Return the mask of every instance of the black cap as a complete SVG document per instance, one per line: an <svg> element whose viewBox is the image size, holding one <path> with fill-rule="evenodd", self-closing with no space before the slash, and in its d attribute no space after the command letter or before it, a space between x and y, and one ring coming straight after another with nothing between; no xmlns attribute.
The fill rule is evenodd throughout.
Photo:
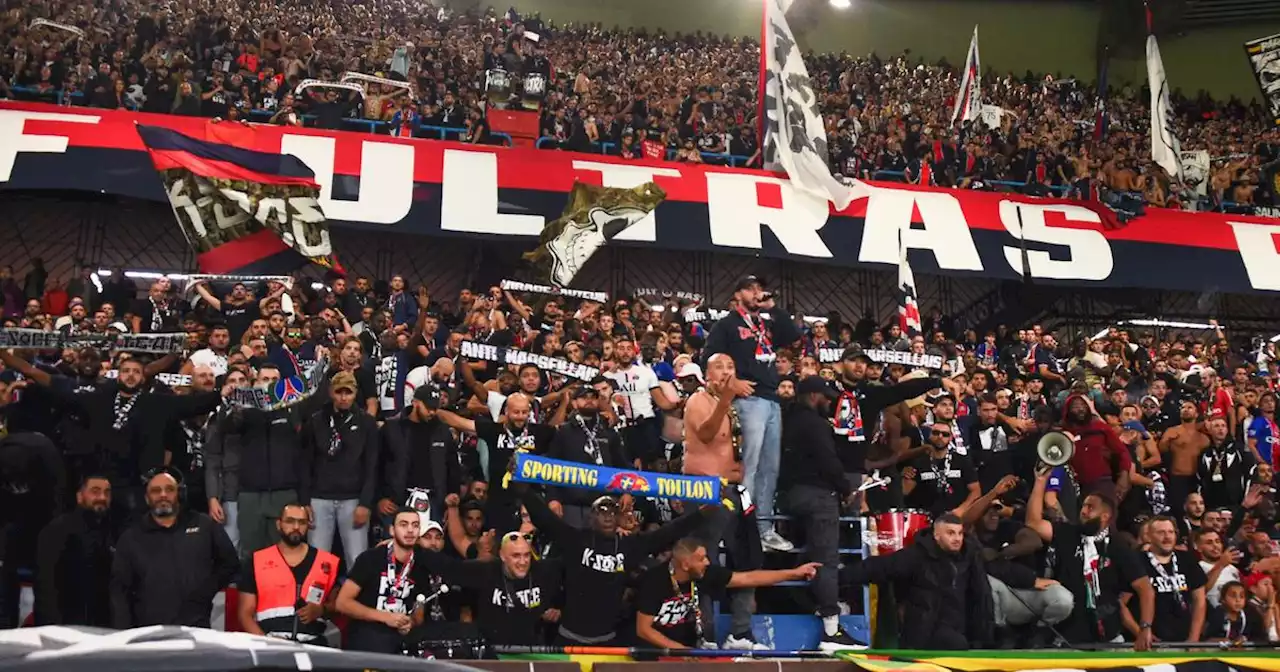
<svg viewBox="0 0 1280 672"><path fill-rule="evenodd" d="M422 385L415 389L413 397L414 401L422 401L430 410L437 410L440 405L440 395L438 390L429 385Z"/></svg>
<svg viewBox="0 0 1280 672"><path fill-rule="evenodd" d="M800 381L795 392L798 396L813 393L818 393L822 394L830 399L835 399L839 397L839 393L825 382L820 376L810 376Z"/></svg>
<svg viewBox="0 0 1280 672"><path fill-rule="evenodd" d="M598 391L591 385L586 385L584 384L575 389L572 396L575 399L581 398L587 396L591 396L598 397L599 395Z"/></svg>
<svg viewBox="0 0 1280 672"><path fill-rule="evenodd" d="M841 359L844 361L859 359L866 359L868 362L873 361L861 346L855 344L847 347L843 351Z"/></svg>
<svg viewBox="0 0 1280 672"><path fill-rule="evenodd" d="M735 291L739 291L753 285L758 285L763 288L766 284L763 279L755 275L745 275L739 279L735 287Z"/></svg>
<svg viewBox="0 0 1280 672"><path fill-rule="evenodd" d="M599 497L593 501L591 507L593 510L602 511L607 510L616 511L620 510L620 506L617 500L613 497L606 495Z"/></svg>

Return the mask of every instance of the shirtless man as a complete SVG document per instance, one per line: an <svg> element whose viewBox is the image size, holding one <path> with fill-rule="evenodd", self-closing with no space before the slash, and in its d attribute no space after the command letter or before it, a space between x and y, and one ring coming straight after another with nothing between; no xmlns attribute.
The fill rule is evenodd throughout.
<svg viewBox="0 0 1280 672"><path fill-rule="evenodd" d="M1168 487L1168 503L1175 510L1181 510L1188 495L1196 490L1196 476L1201 454L1210 444L1209 437L1204 432L1203 427L1199 420L1199 411L1195 403L1187 398L1180 402L1179 410L1181 423L1165 432L1160 441L1159 446L1161 454L1170 454L1170 477Z"/></svg>

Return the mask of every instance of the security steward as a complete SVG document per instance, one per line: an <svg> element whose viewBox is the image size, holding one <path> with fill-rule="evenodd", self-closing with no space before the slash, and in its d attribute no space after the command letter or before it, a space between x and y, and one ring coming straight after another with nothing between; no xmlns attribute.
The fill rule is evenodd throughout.
<svg viewBox="0 0 1280 672"><path fill-rule="evenodd" d="M325 645L326 614L333 613L339 562L337 555L310 546L306 542L309 525L306 509L299 502L283 505L276 523L281 539L277 543L254 552L237 584L239 591L238 615L240 623L246 632L311 644Z"/></svg>
<svg viewBox="0 0 1280 672"><path fill-rule="evenodd" d="M123 533L118 542L112 568L111 587L112 628L123 629L153 625L176 625L209 628L213 599L217 593L229 585L239 571L239 561L236 550L222 526L204 514L184 509L181 471L168 466L151 470L145 478L145 501L149 512L138 523Z"/></svg>

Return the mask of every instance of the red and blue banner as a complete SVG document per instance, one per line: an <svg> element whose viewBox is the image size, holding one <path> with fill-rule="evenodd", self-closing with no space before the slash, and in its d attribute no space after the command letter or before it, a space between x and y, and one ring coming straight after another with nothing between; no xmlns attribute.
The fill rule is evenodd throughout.
<svg viewBox="0 0 1280 672"><path fill-rule="evenodd" d="M325 217L318 203L319 188L308 165L292 155L252 150L194 138L169 128L139 124L136 129L151 158L178 223L196 253L201 272L217 274L277 274L290 272L309 261L341 272L334 259ZM208 126L235 126L233 122L213 122Z"/></svg>
<svg viewBox="0 0 1280 672"><path fill-rule="evenodd" d="M652 213L609 241L610 245L771 257L859 268L895 269L904 246L914 272L977 278L1019 280L1027 274L1038 284L1248 293L1280 291L1280 220L1254 216L1188 212L1151 208L1122 227L1108 228L1096 204L1006 194L875 183L869 195L840 210L800 197L786 179L763 171L652 161L628 161L600 155L395 138L371 134L263 125L243 134L236 146L259 152L293 155L314 172L319 207L329 223L371 231L535 241L548 222L560 216L575 181L626 189L652 181L668 195ZM206 137L207 119L0 101L0 190L79 190L164 202L169 201L134 124L164 127L195 138Z"/></svg>

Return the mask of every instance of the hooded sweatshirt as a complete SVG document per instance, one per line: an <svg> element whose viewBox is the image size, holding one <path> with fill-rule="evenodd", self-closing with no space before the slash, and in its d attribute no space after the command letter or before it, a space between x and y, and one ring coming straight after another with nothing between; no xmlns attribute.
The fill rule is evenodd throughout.
<svg viewBox="0 0 1280 672"><path fill-rule="evenodd" d="M1077 424L1069 418L1069 410L1075 398L1084 399L1083 395L1074 394L1067 397L1063 410L1062 429L1078 437L1070 464L1076 471L1080 485L1085 486L1107 478L1114 478L1114 474L1128 471L1132 464L1128 451L1115 432L1102 420L1092 415L1084 424Z"/></svg>

